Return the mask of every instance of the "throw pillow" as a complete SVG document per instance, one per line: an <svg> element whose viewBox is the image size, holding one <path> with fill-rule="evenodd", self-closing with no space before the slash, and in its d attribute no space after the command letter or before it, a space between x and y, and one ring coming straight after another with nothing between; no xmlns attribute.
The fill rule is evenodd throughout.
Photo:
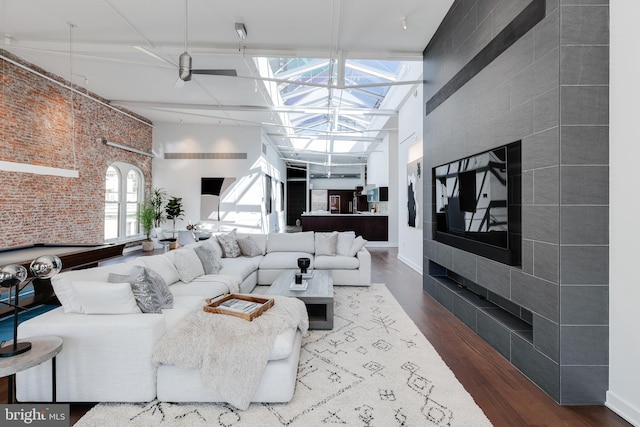
<svg viewBox="0 0 640 427"><path fill-rule="evenodd" d="M211 245L202 244L198 246L194 247L194 251L200 260L202 264L205 274L218 274L222 267L222 262L220 257Z"/></svg>
<svg viewBox="0 0 640 427"><path fill-rule="evenodd" d="M236 235L236 230L234 230L227 234L218 235L217 239L222 249L223 256L227 258L235 258L241 255L241 251L238 245Z"/></svg>
<svg viewBox="0 0 640 427"><path fill-rule="evenodd" d="M336 254L343 256L348 256L351 245L355 239L355 232L351 231L341 232L338 235L338 240L336 250Z"/></svg>
<svg viewBox="0 0 640 427"><path fill-rule="evenodd" d="M324 236L320 233L316 233L315 240L315 255L318 256L322 255L335 256L337 247L338 237L338 232L333 232L328 236Z"/></svg>
<svg viewBox="0 0 640 427"><path fill-rule="evenodd" d="M62 279L55 281L54 290L64 296L60 300L63 307L63 311L67 314L71 313L82 314L132 314L141 312L136 303L131 286L127 283L113 283L94 281L73 281Z"/></svg>
<svg viewBox="0 0 640 427"><path fill-rule="evenodd" d="M262 255L262 251L256 242L249 236L244 238L240 238L236 239L238 245L243 256L252 257Z"/></svg>
<svg viewBox="0 0 640 427"><path fill-rule="evenodd" d="M222 249L218 241L216 236L212 236L203 243L202 245L207 247L213 250L216 254L218 258L222 258L223 254Z"/></svg>
<svg viewBox="0 0 640 427"><path fill-rule="evenodd" d="M178 273L174 264L170 261L169 256L171 253L161 255L145 256L136 258L133 262L135 265L139 265L150 269L159 274L167 285L171 285L180 280Z"/></svg>
<svg viewBox="0 0 640 427"><path fill-rule="evenodd" d="M130 275L109 274L109 281L116 283L130 283L134 296L139 307L143 313L160 313L162 308L173 308L173 295L160 275L152 270L136 265Z"/></svg>
<svg viewBox="0 0 640 427"><path fill-rule="evenodd" d="M356 256L357 253L369 242L361 237L363 236L358 236L353 242L350 248L349 252L349 256Z"/></svg>
<svg viewBox="0 0 640 427"><path fill-rule="evenodd" d="M202 264L195 251L191 248L183 248L176 251L174 255L175 257L176 268L181 281L185 283L189 283L197 277L204 275L204 269Z"/></svg>

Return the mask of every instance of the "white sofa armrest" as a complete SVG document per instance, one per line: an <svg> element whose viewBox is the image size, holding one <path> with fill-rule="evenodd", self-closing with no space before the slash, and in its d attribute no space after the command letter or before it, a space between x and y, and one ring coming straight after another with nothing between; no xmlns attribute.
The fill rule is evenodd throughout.
<svg viewBox="0 0 640 427"><path fill-rule="evenodd" d="M371 254L366 248L362 248L356 255L360 263L359 268L361 281L360 285L365 285L367 286L371 284Z"/></svg>
<svg viewBox="0 0 640 427"><path fill-rule="evenodd" d="M101 402L115 401L146 402L154 399L156 395L156 368L151 361L153 347L166 330L165 320L162 314L91 315L79 314L64 314L62 307L20 323L18 336L22 339L30 336L53 335L63 338L63 348L56 358L57 380L57 400L65 402ZM17 396L19 401L51 401L51 361L17 374Z"/></svg>

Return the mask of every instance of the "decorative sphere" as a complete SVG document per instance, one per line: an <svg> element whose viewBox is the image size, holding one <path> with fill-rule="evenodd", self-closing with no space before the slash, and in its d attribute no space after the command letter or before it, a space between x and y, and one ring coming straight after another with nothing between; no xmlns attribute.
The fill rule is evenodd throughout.
<svg viewBox="0 0 640 427"><path fill-rule="evenodd" d="M0 271L0 281L3 282L8 281L12 282L12 285L22 283L26 279L28 274L26 268L20 265L12 264L3 267Z"/></svg>
<svg viewBox="0 0 640 427"><path fill-rule="evenodd" d="M33 275L38 278L43 279L51 278L52 277L61 271L62 266L62 262L60 258L56 256L46 255L39 257L32 262L30 266L30 269Z"/></svg>

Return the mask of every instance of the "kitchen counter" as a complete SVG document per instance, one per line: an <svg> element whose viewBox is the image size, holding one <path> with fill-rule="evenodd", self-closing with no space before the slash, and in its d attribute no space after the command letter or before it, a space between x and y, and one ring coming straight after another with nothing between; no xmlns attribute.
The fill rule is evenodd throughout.
<svg viewBox="0 0 640 427"><path fill-rule="evenodd" d="M350 213L333 214L327 211L313 211L315 212L303 213L302 216L335 216L333 217L342 216L346 216L351 217L360 215L367 216L382 216L386 217L389 215L378 213L373 213L365 211L356 213Z"/></svg>
<svg viewBox="0 0 640 427"><path fill-rule="evenodd" d="M302 231L316 231L321 232L344 231L353 231L358 235L369 241L388 241L388 215L376 213L366 212L355 214L332 214L328 212L315 212L303 213L301 217L302 227Z"/></svg>

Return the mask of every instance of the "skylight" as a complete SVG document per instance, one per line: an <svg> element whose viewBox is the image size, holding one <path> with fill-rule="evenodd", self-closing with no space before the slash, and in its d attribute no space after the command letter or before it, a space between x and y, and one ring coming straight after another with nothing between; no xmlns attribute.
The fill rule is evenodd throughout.
<svg viewBox="0 0 640 427"><path fill-rule="evenodd" d="M385 105L385 98L400 86L411 63L400 61L353 59L280 57L276 58L257 58L256 63L261 75L275 82L271 87L271 96L276 107L284 107L279 114L283 129L280 134L288 141L288 145L279 147L285 156L304 150L327 154L357 154L366 155L371 146L380 140L379 133L386 120L396 112L398 105Z"/></svg>

